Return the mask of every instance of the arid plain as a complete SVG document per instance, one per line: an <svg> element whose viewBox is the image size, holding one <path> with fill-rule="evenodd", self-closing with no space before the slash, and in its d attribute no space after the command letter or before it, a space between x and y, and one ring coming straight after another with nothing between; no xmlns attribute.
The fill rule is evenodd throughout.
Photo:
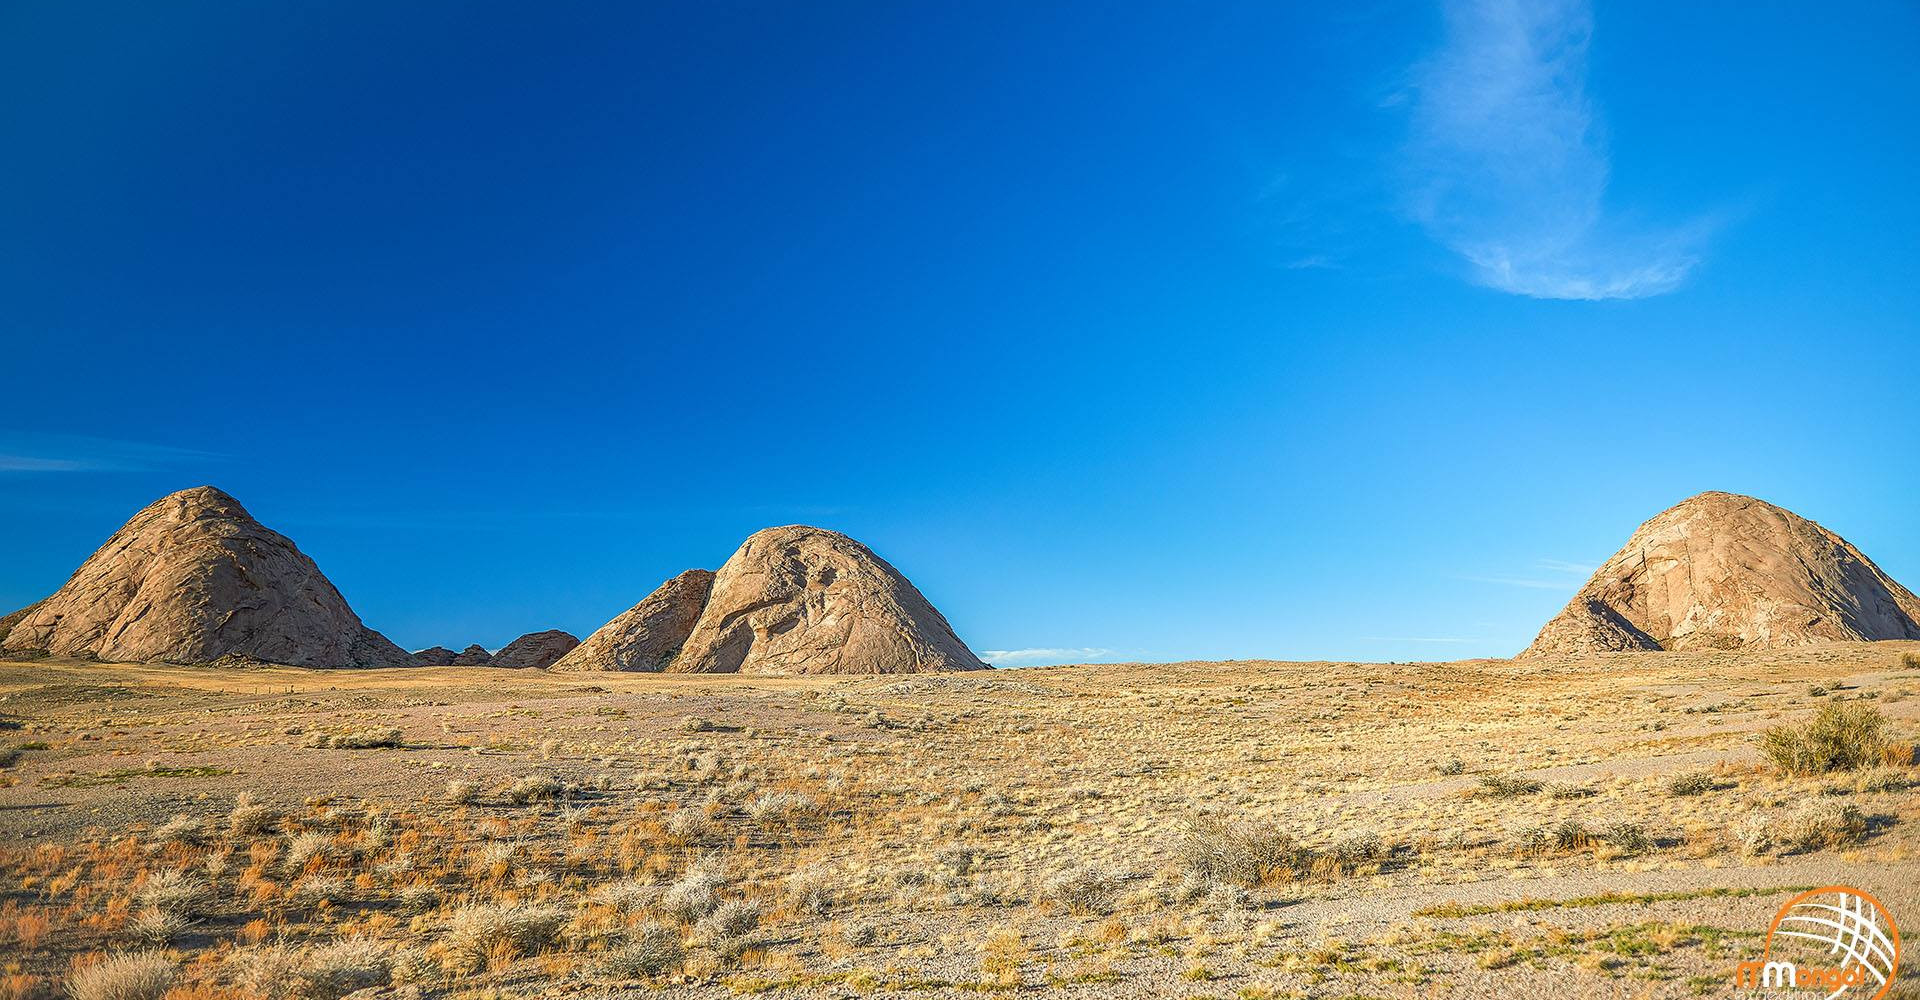
<svg viewBox="0 0 1920 1000"><path fill-rule="evenodd" d="M1879 713L1905 749L1920 726L1920 643L1880 641L1734 653L1640 653L1416 664L1238 662L1087 666L914 676L788 678L430 668L342 671L144 666L44 659L0 665L0 951L0 995L52 998L73 967L107 952L165 956L175 997L501 996L728 996L1013 995L1220 997L1729 995L1734 965L1754 957L1771 915L1796 889L1842 882L1874 892L1896 913L1920 913L1920 775L1899 761L1796 777L1769 763L1761 734L1837 711Z"/></svg>

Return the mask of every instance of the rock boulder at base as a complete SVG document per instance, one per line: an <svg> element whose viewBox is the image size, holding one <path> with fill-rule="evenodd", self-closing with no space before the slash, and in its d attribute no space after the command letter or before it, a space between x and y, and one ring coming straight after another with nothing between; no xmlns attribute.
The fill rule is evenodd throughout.
<svg viewBox="0 0 1920 1000"><path fill-rule="evenodd" d="M523 635L507 645L492 657L490 666L523 669L546 669L580 644L580 640L569 633L559 630L547 630Z"/></svg>
<svg viewBox="0 0 1920 1000"><path fill-rule="evenodd" d="M452 664L457 654L452 650L442 646L434 646L412 653L412 658L415 664L423 666L448 666Z"/></svg>
<svg viewBox="0 0 1920 1000"><path fill-rule="evenodd" d="M670 670L675 672L785 674L892 674L987 668L957 637L943 616L894 568L857 541L838 533L804 525L769 528L750 536L715 574L706 605Z"/></svg>
<svg viewBox="0 0 1920 1000"><path fill-rule="evenodd" d="M1920 599L1889 577L1845 539L1804 517L1751 497L1710 491L1691 498L1644 523L1521 655L1534 656L1631 650L1762 649L1829 641L1920 639Z"/></svg>
<svg viewBox="0 0 1920 1000"><path fill-rule="evenodd" d="M483 647L477 644L471 644L452 658L451 665L465 666L488 665L492 659L492 654Z"/></svg>
<svg viewBox="0 0 1920 1000"><path fill-rule="evenodd" d="M707 569L691 569L665 582L639 603L606 624L552 665L554 671L663 671L672 662L691 633L707 601L715 574Z"/></svg>
<svg viewBox="0 0 1920 1000"><path fill-rule="evenodd" d="M57 656L90 656L104 661L202 663L233 657L309 667L380 667L412 664L412 657L377 632L365 627L317 566L288 539L256 522L236 500L215 488L202 486L165 496L139 512L78 568L66 584L20 619L0 640L6 650L43 650Z"/></svg>

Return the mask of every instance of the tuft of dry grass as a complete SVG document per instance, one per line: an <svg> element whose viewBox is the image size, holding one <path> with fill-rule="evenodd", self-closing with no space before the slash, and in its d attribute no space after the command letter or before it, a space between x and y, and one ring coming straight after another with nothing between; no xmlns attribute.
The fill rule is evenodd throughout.
<svg viewBox="0 0 1920 1000"><path fill-rule="evenodd" d="M160 1000L172 985L176 972L174 961L157 951L113 954L73 972L67 980L66 991L71 1000Z"/></svg>

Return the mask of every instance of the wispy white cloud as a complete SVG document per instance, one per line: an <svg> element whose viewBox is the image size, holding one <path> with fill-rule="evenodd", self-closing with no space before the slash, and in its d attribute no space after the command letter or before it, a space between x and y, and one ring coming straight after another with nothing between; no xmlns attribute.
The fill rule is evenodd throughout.
<svg viewBox="0 0 1920 1000"><path fill-rule="evenodd" d="M1597 566L1554 559L1540 559L1537 564L1541 569L1582 576L1590 575L1597 570Z"/></svg>
<svg viewBox="0 0 1920 1000"><path fill-rule="evenodd" d="M1546 299L1632 299L1673 291L1693 272L1711 225L1705 218L1676 225L1646 225L1606 208L1611 162L1601 120L1585 86L1593 15L1587 0L1445 0L1445 44L1416 70L1409 200L1412 213L1433 237L1466 260L1477 283L1506 292Z"/></svg>
<svg viewBox="0 0 1920 1000"><path fill-rule="evenodd" d="M1574 589L1573 584L1566 581L1551 581L1516 577L1464 575L1456 578L1464 581L1533 589L1568 591Z"/></svg>
<svg viewBox="0 0 1920 1000"><path fill-rule="evenodd" d="M73 435L0 432L0 473L57 473L143 471L221 459L225 456L210 452L139 442Z"/></svg>
<svg viewBox="0 0 1920 1000"><path fill-rule="evenodd" d="M1087 662L1113 656L1116 651L1102 648L1081 647L1077 648L1030 648L1010 650L983 650L978 654L983 661L996 666L1045 661L1070 662Z"/></svg>

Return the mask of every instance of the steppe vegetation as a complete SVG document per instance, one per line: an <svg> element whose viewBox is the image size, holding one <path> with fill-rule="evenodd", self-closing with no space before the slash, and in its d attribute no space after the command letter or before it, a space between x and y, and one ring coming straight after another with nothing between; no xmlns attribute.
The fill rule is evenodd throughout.
<svg viewBox="0 0 1920 1000"><path fill-rule="evenodd" d="M1121 665L894 678L586 676L454 669L367 672L231 671L39 661L0 668L0 1000L337 1000L350 994L483 997L579 995L711 996L1020 995L1189 997L1719 995L1781 901L1798 888L1840 882L1869 888L1898 914L1920 913L1913 741L1920 732L1920 669L1909 646L1850 644L1773 654L1634 654L1531 663Z"/></svg>

